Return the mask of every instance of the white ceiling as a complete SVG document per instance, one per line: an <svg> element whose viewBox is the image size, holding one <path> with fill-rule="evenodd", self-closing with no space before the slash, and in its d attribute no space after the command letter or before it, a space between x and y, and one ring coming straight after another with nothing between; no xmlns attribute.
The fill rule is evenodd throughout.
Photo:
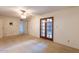
<svg viewBox="0 0 79 59"><path fill-rule="evenodd" d="M17 12L19 12L16 10L20 9L24 9L27 10L28 9L32 11L32 15L35 14L41 15L42 14L48 13L52 11L52 12L60 10L67 8L70 8L70 6L20 6L22 7L18 6L0 6L0 15L3 16L10 16L19 17Z"/></svg>

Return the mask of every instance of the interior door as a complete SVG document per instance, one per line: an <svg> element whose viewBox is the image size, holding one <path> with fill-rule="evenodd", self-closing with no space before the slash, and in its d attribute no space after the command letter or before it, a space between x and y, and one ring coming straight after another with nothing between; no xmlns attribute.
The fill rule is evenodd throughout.
<svg viewBox="0 0 79 59"><path fill-rule="evenodd" d="M53 40L53 17L47 17L49 18L44 18L40 19L40 37L43 38L51 40Z"/></svg>

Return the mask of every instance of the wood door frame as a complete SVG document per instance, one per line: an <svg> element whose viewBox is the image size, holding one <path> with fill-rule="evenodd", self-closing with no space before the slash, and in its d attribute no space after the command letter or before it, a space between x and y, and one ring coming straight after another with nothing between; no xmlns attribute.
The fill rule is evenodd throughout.
<svg viewBox="0 0 79 59"><path fill-rule="evenodd" d="M41 18L40 21L40 38L48 39L49 40L53 41L53 39L54 35L53 37L54 31L54 17L49 17L45 18ZM45 37L41 36L41 20L43 20L48 21L46 20L51 18L52 20L52 39L50 39L46 37L47 33L46 25L47 27L46 23L47 24L45 21Z"/></svg>

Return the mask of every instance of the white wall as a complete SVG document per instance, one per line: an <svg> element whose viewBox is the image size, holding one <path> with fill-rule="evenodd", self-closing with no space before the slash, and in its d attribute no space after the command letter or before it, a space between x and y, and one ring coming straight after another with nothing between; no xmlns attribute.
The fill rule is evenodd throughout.
<svg viewBox="0 0 79 59"><path fill-rule="evenodd" d="M0 38L4 36L6 36L19 35L20 34L19 30L20 24L20 19L19 18L11 17L4 16L0 16ZM26 34L27 32L27 27L26 29L27 25L27 22L25 22L25 30L24 28L25 32ZM14 25L9 25L10 22L14 23L12 24Z"/></svg>
<svg viewBox="0 0 79 59"><path fill-rule="evenodd" d="M3 33L4 31L3 36L7 36L18 35L19 33L19 28L20 20L18 18L10 17L4 17L3 20L3 27L4 25ZM11 22L14 24L12 25L8 24Z"/></svg>
<svg viewBox="0 0 79 59"><path fill-rule="evenodd" d="M34 15L36 16L32 17L32 19L27 19L29 20L28 23L28 33L33 36L39 37L40 35L39 31L40 33L40 16Z"/></svg>
<svg viewBox="0 0 79 59"><path fill-rule="evenodd" d="M59 11L53 12L43 15L41 15L41 18L44 17L48 17L53 16L54 18L54 42L56 42L69 46L76 48L78 48L79 50L79 7L75 7L71 8L65 9ZM36 16L33 18L31 19L33 20L30 20L28 28L30 34L34 36L39 37L39 36L40 30L39 32L40 28L39 24L40 26L40 20L39 22L40 18L40 17ZM70 42L67 41L70 40Z"/></svg>
<svg viewBox="0 0 79 59"><path fill-rule="evenodd" d="M3 33L3 23L1 17L0 19L0 39L3 35L2 31Z"/></svg>
<svg viewBox="0 0 79 59"><path fill-rule="evenodd" d="M20 30L19 32L20 27L19 29L20 25L20 19L18 18L5 16L0 16L0 38L4 36L9 36L16 35L20 35ZM24 23L25 27L24 25L25 29L24 27L24 33L27 34L27 21L23 21L26 23ZM10 22L14 23L12 24L14 25L9 25Z"/></svg>

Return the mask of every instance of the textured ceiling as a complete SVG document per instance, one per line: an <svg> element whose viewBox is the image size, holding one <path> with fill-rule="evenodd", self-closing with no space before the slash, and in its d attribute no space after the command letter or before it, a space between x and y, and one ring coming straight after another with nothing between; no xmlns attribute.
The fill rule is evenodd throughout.
<svg viewBox="0 0 79 59"><path fill-rule="evenodd" d="M70 6L0 6L0 15L4 16L8 16L19 17L17 11L18 13L18 9L21 9L28 10L28 9L32 11L32 15L35 14L41 15L42 14L48 13L52 11L52 12L60 10L67 8L70 8Z"/></svg>

